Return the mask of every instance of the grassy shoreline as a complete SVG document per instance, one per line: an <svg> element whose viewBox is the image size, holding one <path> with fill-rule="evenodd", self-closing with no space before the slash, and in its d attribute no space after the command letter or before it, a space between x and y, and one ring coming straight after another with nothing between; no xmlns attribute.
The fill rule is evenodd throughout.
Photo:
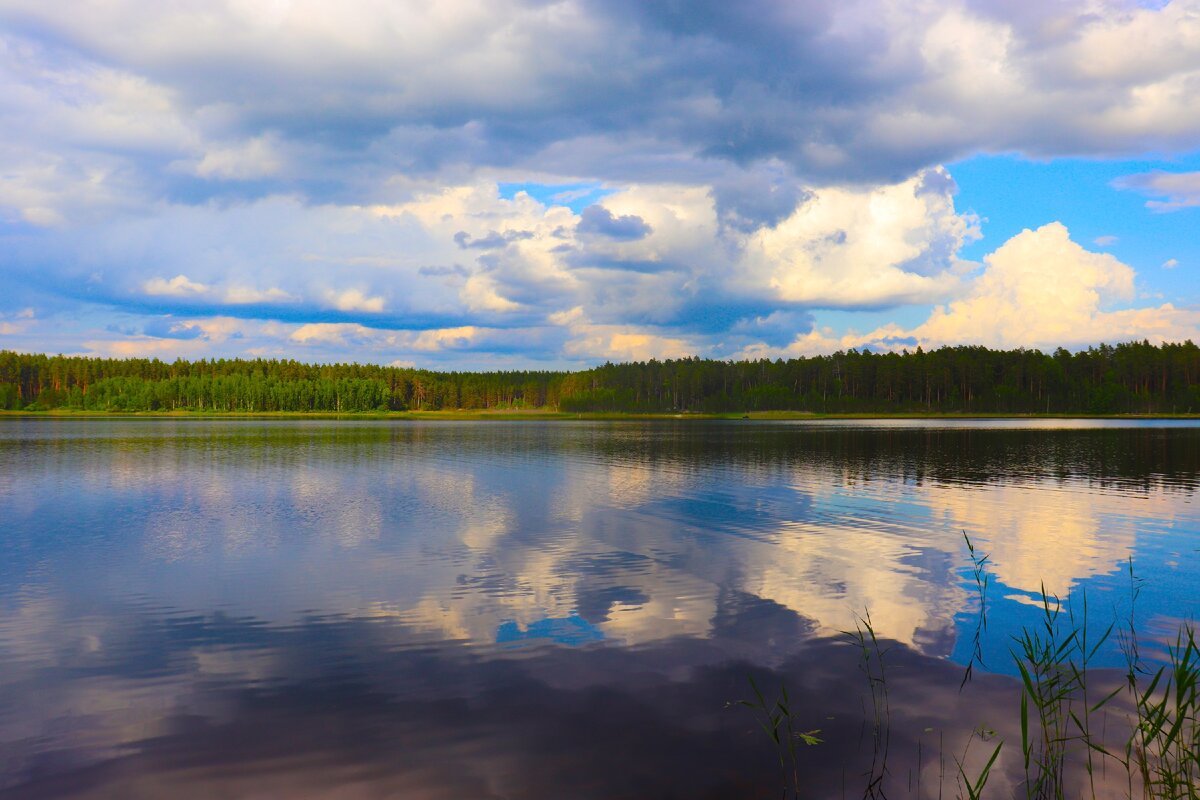
<svg viewBox="0 0 1200 800"><path fill-rule="evenodd" d="M508 420L564 421L581 420L622 421L685 420L745 420L793 421L836 420L876 420L1065 419L1130 420L1200 420L1200 414L1098 414L1074 413L926 412L833 413L790 411L763 411L707 413L564 412L546 409L498 409L370 412L301 412L285 411L263 412L176 410L166 411L103 411L64 409L44 410L0 410L0 417L97 418L161 418L194 419L224 418L269 419L428 420Z"/></svg>

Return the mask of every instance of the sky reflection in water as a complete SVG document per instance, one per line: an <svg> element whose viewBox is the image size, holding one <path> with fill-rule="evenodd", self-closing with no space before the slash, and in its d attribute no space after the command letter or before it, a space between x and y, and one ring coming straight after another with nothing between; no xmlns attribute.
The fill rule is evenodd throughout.
<svg viewBox="0 0 1200 800"><path fill-rule="evenodd" d="M769 793L770 755L724 703L746 694L745 675L766 669L812 696L812 714L831 735L820 762L859 743L860 699L852 652L832 642L864 609L910 671L915 705L896 709L916 733L953 722L962 699L950 692L970 651L976 611L963 531L991 556L993 578L984 662L1004 673L1011 634L1036 618L1040 587L1061 595L1086 589L1092 613L1106 621L1128 612L1127 557L1147 581L1137 611L1145 630L1166 632L1198 610L1200 429L1187 424L974 421L861 423L396 423L392 422L0 419L0 785L14 796L155 796L186 782L196 796L258 792L347 796L528 797L690 796ZM1010 698L1004 677L983 678L971 712ZM814 780L834 791L840 778L825 765Z"/></svg>

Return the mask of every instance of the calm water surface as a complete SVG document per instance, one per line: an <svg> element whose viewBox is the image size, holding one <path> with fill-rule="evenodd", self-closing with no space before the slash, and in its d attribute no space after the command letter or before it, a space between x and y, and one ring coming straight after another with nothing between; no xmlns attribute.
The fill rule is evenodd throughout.
<svg viewBox="0 0 1200 800"><path fill-rule="evenodd" d="M887 641L893 711L890 778L904 796L934 796L945 771L929 753L960 748L978 723L1012 735L1011 634L1037 619L1040 592L1088 597L1090 612L1106 622L1129 613L1128 558L1146 581L1135 611L1148 651L1200 608L1200 428L1191 422L983 421L580 423L0 418L0 795L7 797L334 797L343 798L778 797L773 753L745 710L726 705L748 695L750 675L773 687L785 680L826 742L804 755L813 796L858 796L872 756L862 730L866 679L840 633L866 614ZM963 532L992 557L984 666L966 692L957 691L979 616Z"/></svg>

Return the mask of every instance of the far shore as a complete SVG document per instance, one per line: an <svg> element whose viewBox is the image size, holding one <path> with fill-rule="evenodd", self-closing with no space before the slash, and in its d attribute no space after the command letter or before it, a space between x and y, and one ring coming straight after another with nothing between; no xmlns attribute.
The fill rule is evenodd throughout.
<svg viewBox="0 0 1200 800"><path fill-rule="evenodd" d="M1136 414L937 412L826 413L798 411L758 411L713 413L687 412L642 413L638 412L564 412L547 409L475 409L372 412L206 411L185 410L133 411L102 411L63 409L45 410L0 410L0 417L97 418L162 418L195 419L233 418L258 419L433 420L455 421L459 420L504 421L521 420L554 421L591 420L595 421L712 420L757 420L780 421L831 420L924 420L1017 419L1196 420L1200 420L1200 414Z"/></svg>

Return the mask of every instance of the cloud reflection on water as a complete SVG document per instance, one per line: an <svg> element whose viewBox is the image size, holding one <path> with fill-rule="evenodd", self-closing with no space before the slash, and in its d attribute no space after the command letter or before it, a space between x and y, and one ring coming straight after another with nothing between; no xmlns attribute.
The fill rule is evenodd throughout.
<svg viewBox="0 0 1200 800"><path fill-rule="evenodd" d="M964 574L963 529L992 555L997 595L1066 590L1114 575L1130 553L1164 582L1194 578L1192 562L1154 555L1196 542L1197 431L965 432L818 430L752 425L413 425L318 423L166 423L157 429L140 422L68 423L0 432L4 508L12 510L0 584L0 750L11 774L52 776L80 763L117 759L97 786L159 770L188 741L218 759L220 727L298 725L403 726L436 708L442 694L504 717L485 691L486 675L524 674L540 688L615 692L631 725L644 711L643 678L662 692L711 668L733 682L730 659L819 677L823 637L854 627L855 615L868 609L879 633L927 671L955 652L974 600ZM476 729L468 749L482 764L528 758ZM328 689L351 711L309 714L298 697ZM676 725L670 715L700 713L687 703L714 701L712 686L694 696L684 693L653 725ZM333 755L332 775L380 775L343 752ZM1177 619L1196 612L1185 597L1173 597L1147 613ZM355 702L402 705L401 721L355 712ZM542 709L521 725L564 725L558 710ZM471 775L491 792L509 792L509 777ZM110 436L74 440L72 427L99 425ZM459 779L441 772L428 778L432 797ZM281 790L284 770L250 779ZM208 762L195 783L217 791ZM749 746L720 741L754 763ZM417 734L407 728L387 734L408 743ZM704 735L673 733L703 749ZM421 782L414 764L399 780Z"/></svg>

